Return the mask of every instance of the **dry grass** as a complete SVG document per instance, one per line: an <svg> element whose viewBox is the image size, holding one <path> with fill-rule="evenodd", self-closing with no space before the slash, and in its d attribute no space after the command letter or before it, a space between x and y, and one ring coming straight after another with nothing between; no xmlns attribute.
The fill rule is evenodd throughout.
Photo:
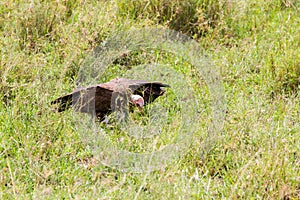
<svg viewBox="0 0 300 200"><path fill-rule="evenodd" d="M80 1L26 2L10 1L0 4L1 59L0 64L0 164L0 199L42 199L77 199L88 198L111 199L244 199L299 199L300 181L300 124L300 104L299 99L300 71L299 4L297 0L237 1L154 1L147 2L141 0L130 2L118 0L114 2L107 1L95 2ZM181 158L174 161L165 168L148 173L123 172L103 165L94 157L92 149L82 141L82 136L75 130L72 110L61 114L54 112L49 102L58 96L66 93L74 88L79 68L92 50L111 34L132 26L139 27L154 27L161 26L176 29L196 39L211 56L215 65L221 69L227 102L227 111L223 131L223 139L202 155L203 132L210 120L205 114L199 123L199 131L195 134L192 144ZM199 99L203 113L209 112L209 95L201 77L193 71L193 66L185 60L164 52L149 51L145 49L116 61L107 73L106 78L118 76L126 71L123 67L130 69L132 65L147 63L154 61L170 65L187 79ZM180 118L176 118L177 111L173 108L168 115L174 116L171 126L176 127L180 122ZM164 99L156 105L172 106L172 101L166 97L164 105ZM171 137L163 137L163 144L173 141ZM110 139L118 144L118 134ZM133 150L143 148L134 143Z"/></svg>

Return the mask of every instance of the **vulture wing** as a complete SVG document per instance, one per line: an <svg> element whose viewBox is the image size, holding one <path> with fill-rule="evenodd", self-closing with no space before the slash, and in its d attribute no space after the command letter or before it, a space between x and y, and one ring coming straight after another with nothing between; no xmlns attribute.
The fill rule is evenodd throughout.
<svg viewBox="0 0 300 200"><path fill-rule="evenodd" d="M114 90L110 87L103 86L102 84L97 84L99 85L94 85L86 87L78 88L71 93L61 97L51 102L51 104L58 104L58 111L60 112L64 111L72 106L76 111L86 113L91 113L91 115L94 111L97 115L101 113L105 114L111 111L111 98L113 91Z"/></svg>
<svg viewBox="0 0 300 200"><path fill-rule="evenodd" d="M147 104L153 102L156 98L163 95L165 91L161 88L166 87L170 87L169 85L161 83L162 82L152 82L140 80L133 80L121 78L119 79L114 79L109 82L104 84L110 84L114 85L114 91L116 92L129 90L130 93L139 95L143 97L146 105Z"/></svg>

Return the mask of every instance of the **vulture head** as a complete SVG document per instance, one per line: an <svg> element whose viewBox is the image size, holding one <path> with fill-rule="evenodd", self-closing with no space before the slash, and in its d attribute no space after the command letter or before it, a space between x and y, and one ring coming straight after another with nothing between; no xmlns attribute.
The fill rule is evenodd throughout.
<svg viewBox="0 0 300 200"><path fill-rule="evenodd" d="M131 102L138 107L139 111L141 112L143 107L145 103L143 97L139 95L131 95L130 98Z"/></svg>

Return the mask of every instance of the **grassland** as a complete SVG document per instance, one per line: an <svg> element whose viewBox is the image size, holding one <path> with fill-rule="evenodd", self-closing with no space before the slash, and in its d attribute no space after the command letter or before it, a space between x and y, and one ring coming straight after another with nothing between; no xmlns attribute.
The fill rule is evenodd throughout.
<svg viewBox="0 0 300 200"><path fill-rule="evenodd" d="M300 4L298 0L275 0L215 1L209 0L185 1L146 1L142 0L132 1L119 0L113 1L10 1L0 2L0 78L0 199L7 199L260 199L300 199L300 102L299 98L300 80ZM175 160L165 168L148 173L125 172L103 165L94 157L92 149L88 148L75 128L72 111L61 113L54 112L50 102L57 97L74 89L80 67L93 50L112 34L121 30L127 30L133 26L137 28L152 27L164 27L179 31L196 40L212 58L214 64L221 72L226 99L227 109L222 134L222 139L203 154L202 150L203 132L210 121L209 115L203 115L198 125L200 131L194 135L192 144L180 159ZM116 61L100 82L124 74L124 66L130 70L131 66L148 63L154 60L172 66L190 81L190 85L198 97L202 97L202 108L209 106L209 96L201 76L195 76L192 64L167 52L136 52L128 57ZM168 106L172 106L172 98L178 91L171 90L165 98ZM174 110L170 114L173 118L174 127L181 122ZM126 148L133 150L142 150L137 144L128 142ZM163 143L172 142L172 137L164 136ZM119 134L113 134L112 142L118 141Z"/></svg>

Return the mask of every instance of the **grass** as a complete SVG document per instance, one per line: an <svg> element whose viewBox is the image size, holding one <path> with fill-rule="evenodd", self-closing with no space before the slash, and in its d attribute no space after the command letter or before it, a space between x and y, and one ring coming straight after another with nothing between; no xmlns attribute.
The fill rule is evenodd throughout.
<svg viewBox="0 0 300 200"><path fill-rule="evenodd" d="M140 0L132 2L118 1L26 1L10 1L0 4L0 50L1 54L0 67L0 164L0 199L81 199L85 198L116 199L300 199L300 104L299 100L300 78L300 29L299 4L297 0L221 1L200 0L196 1L146 1ZM95 48L109 36L121 30L127 30L132 26L139 28L148 27L163 27L178 30L197 40L211 57L216 67L221 70L227 105L226 116L222 132L223 138L203 154L203 142L210 119L210 108L209 94L203 78L194 71L194 67L185 59L164 51L146 49L123 55L113 62L100 81L106 81L114 77L122 76L139 77L141 74L134 74L135 65L151 64L154 60L181 74L199 101L198 110L200 119L196 126L198 130L193 137L192 144L186 148L182 157L176 159L165 167L149 173L126 172L102 164L93 154L93 148L83 142L81 134L75 129L74 112L55 113L50 103L53 99L70 91L75 88L80 67ZM169 109L167 114L169 119L163 127L165 132L157 143L154 139L141 142L122 133L115 133L108 136L113 143L124 149L128 149L134 152L145 151L157 144L156 148L172 143L179 133L176 128L180 125L182 109L173 102L177 95L183 95L175 76L170 83L167 75L161 78L171 86L166 95L152 105ZM147 123L147 109L144 116L132 115L133 121ZM147 78L159 77L154 73ZM167 130L172 130L171 135L167 134Z"/></svg>

